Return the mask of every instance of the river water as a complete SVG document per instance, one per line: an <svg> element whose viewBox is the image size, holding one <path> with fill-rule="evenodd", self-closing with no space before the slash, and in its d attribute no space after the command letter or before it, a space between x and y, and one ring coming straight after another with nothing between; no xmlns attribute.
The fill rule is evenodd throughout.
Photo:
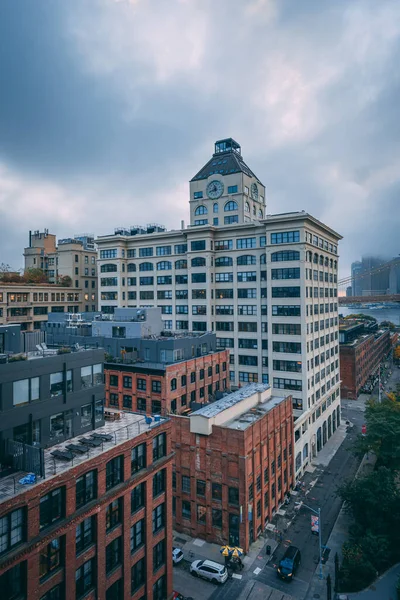
<svg viewBox="0 0 400 600"><path fill-rule="evenodd" d="M393 322L398 328L400 325L400 305L399 308L383 309L374 310L366 309L350 308L342 306L339 306L339 314L346 316L356 313L361 313L372 317L376 319L379 323L387 320Z"/></svg>

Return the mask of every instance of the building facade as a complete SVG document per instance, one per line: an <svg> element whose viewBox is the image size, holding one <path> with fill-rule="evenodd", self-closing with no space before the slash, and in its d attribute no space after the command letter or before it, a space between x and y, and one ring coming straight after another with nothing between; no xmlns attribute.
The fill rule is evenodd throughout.
<svg viewBox="0 0 400 600"><path fill-rule="evenodd" d="M172 593L172 497L165 491L171 489L171 462L170 421L162 420L150 426L138 415L123 415L122 420L113 420L95 431L106 436L101 445L75 456L73 461L54 460L49 449L45 451L46 479L40 479L28 486L7 482L7 478L0 480L0 524L2 534L0 548L0 582L2 597L9 599L33 600L165 600ZM79 446L79 438L73 438L70 443ZM66 450L66 444L56 447Z"/></svg>
<svg viewBox="0 0 400 600"><path fill-rule="evenodd" d="M27 331L40 330L42 323L47 321L49 313L54 312L62 313L67 312L78 312L81 305L82 290L48 284L34 284L0 283L0 324L21 324L21 331Z"/></svg>
<svg viewBox="0 0 400 600"><path fill-rule="evenodd" d="M247 552L251 543L261 534L294 483L294 458L293 419L291 398L277 398L271 396L271 388L265 384L252 384L192 413L188 416L173 416L174 477L173 481L174 507L174 528L178 531L216 543L242 547Z"/></svg>
<svg viewBox="0 0 400 600"><path fill-rule="evenodd" d="M82 290L78 311L96 311L98 302L97 289L97 252L94 242L94 237L87 234L59 240L57 246L56 236L45 231L29 232L29 246L24 249L25 269L32 268L40 268L48 278L50 283L58 283L61 277L70 277L74 290Z"/></svg>
<svg viewBox="0 0 400 600"><path fill-rule="evenodd" d="M175 362L171 364L139 362L135 364L105 363L105 382L106 402L107 406L128 410L165 415L170 413L177 414L183 414L192 410L194 406L213 401L229 389L229 350L206 353L202 356Z"/></svg>
<svg viewBox="0 0 400 600"><path fill-rule="evenodd" d="M296 470L298 474L328 439L329 423L340 422L338 315L337 283L339 234L305 212L265 215L265 190L228 139L224 150L220 151L222 141L217 143L213 157L190 183L191 223L189 227L167 232L133 228L98 238L100 311L111 313L119 306L161 306L166 329L177 331L215 331L220 349L230 349L230 385L238 387L250 382L270 382L274 394L292 395L296 430Z"/></svg>
<svg viewBox="0 0 400 600"><path fill-rule="evenodd" d="M379 330L374 333L365 333L363 323L347 321L341 325L340 333L341 337L340 350L341 392L342 398L352 399L356 399L367 382L372 377L378 372L381 363L389 353L392 347L392 341L389 329Z"/></svg>

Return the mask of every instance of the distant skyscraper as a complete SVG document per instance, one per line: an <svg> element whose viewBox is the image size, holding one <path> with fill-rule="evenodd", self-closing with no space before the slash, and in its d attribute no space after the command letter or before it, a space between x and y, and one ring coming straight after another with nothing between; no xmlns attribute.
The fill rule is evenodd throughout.
<svg viewBox="0 0 400 600"><path fill-rule="evenodd" d="M362 271L362 263L359 261L357 261L351 264L352 289L352 296L362 296L362 285L361 280L359 277Z"/></svg>
<svg viewBox="0 0 400 600"><path fill-rule="evenodd" d="M346 289L346 295L347 297L351 297L352 295L352 286L348 286Z"/></svg>

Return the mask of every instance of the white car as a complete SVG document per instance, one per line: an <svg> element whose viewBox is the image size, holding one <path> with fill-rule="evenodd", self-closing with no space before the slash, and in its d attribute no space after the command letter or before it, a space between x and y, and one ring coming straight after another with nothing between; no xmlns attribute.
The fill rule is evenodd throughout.
<svg viewBox="0 0 400 600"><path fill-rule="evenodd" d="M209 560L197 560L192 562L190 568L190 573L194 576L199 576L210 581L214 583L225 583L228 577L228 573L226 567L216 562Z"/></svg>
<svg viewBox="0 0 400 600"><path fill-rule="evenodd" d="M173 556L173 564L176 565L180 563L183 560L184 556L183 551L179 548L177 548L173 547L172 558Z"/></svg>

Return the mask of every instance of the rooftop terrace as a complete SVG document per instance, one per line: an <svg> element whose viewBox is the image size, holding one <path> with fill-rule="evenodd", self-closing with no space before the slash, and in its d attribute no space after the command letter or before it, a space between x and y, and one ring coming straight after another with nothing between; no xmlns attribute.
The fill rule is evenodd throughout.
<svg viewBox="0 0 400 600"><path fill-rule="evenodd" d="M59 475L100 455L105 453L115 446L121 445L128 440L157 427L169 419L157 416L149 422L144 415L115 410L107 409L104 414L112 418L105 425L85 434L69 439L44 450L45 479L47 482L54 476ZM26 475L27 471L17 471L0 480L0 503L25 492L30 489L39 485L43 482L44 478L37 477L35 483L26 485L17 482ZM109 441L105 439L99 443L95 441L90 435L98 436L103 435L112 437ZM63 460L54 456L54 452L62 452L72 458ZM81 443L83 439L89 440L90 443L98 443L97 446L87 446ZM84 453L73 452L69 447L73 445L81 449Z"/></svg>

